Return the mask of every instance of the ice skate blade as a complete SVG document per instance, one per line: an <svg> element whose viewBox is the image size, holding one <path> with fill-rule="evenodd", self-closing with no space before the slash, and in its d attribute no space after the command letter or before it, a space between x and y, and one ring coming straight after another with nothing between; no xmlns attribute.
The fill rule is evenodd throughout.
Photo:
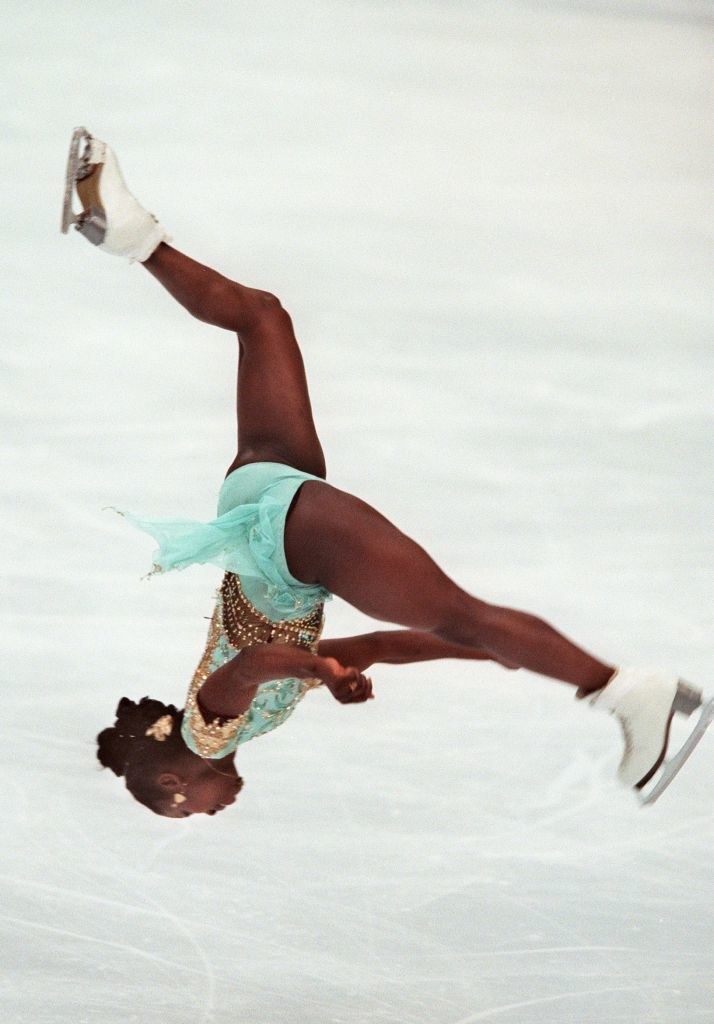
<svg viewBox="0 0 714 1024"><path fill-rule="evenodd" d="M683 680L679 680L672 708L673 712L685 716L690 716L702 703L702 691Z"/></svg>
<svg viewBox="0 0 714 1024"><path fill-rule="evenodd" d="M66 234L72 224L77 222L80 216L73 211L72 206L73 191L77 180L82 177L82 167L86 162L84 155L80 156L80 150L82 143L91 141L91 136L85 127L77 127L72 134L67 163L61 223L61 233Z"/></svg>
<svg viewBox="0 0 714 1024"><path fill-rule="evenodd" d="M106 218L103 210L98 207L91 207L82 215L76 218L75 226L77 231L81 233L84 237L94 245L99 246L103 243L106 236Z"/></svg>
<svg viewBox="0 0 714 1024"><path fill-rule="evenodd" d="M655 781L638 792L638 798L641 805L650 805L656 801L672 782L703 737L714 718L714 698L703 705L699 718L692 732L677 753L665 761Z"/></svg>

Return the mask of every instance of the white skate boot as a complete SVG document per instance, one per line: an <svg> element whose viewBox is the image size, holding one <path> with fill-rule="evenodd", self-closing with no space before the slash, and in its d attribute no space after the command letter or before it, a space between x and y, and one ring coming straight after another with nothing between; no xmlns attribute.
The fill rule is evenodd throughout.
<svg viewBox="0 0 714 1024"><path fill-rule="evenodd" d="M705 705L697 724L687 740L674 757L665 762L672 718L676 712L689 717L702 703L702 693L671 674L655 670L620 667L605 687L589 698L591 706L614 715L619 721L625 737L625 751L618 770L618 778L622 784L640 790L640 803L653 803L671 782L704 734L714 715L714 700ZM643 789L661 768L660 775L648 790Z"/></svg>
<svg viewBox="0 0 714 1024"><path fill-rule="evenodd" d="M65 234L72 223L91 242L108 253L124 257L132 261L145 262L162 241L171 240L155 217L143 208L129 191L124 181L113 151L104 143L96 139L84 128L78 128L73 132L67 167L61 231ZM82 206L81 212L75 213L72 208L72 199L75 188Z"/></svg>

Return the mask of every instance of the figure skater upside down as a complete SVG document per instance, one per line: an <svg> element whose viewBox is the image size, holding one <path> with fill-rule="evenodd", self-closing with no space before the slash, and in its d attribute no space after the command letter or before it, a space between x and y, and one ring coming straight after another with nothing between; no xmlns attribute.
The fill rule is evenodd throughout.
<svg viewBox="0 0 714 1024"><path fill-rule="evenodd" d="M207 647L191 682L184 710L149 699L119 701L116 724L98 735L98 760L124 779L135 798L159 814L174 817L217 812L233 802L242 785L234 763L237 746L282 724L309 689L323 683L340 703L363 702L373 697L372 681L364 672L375 663L406 663L445 658L492 659L511 669L521 667L576 687L579 696L620 719L627 742L618 777L627 786L641 788L656 775L664 761L672 713L689 713L702 703L701 693L666 672L616 667L589 654L539 618L522 611L492 605L465 592L419 546L367 503L326 483L325 460L313 419L302 359L290 317L274 295L229 280L171 247L164 229L128 192L112 150L83 129L76 129L70 146L62 227L75 223L80 233L106 252L140 262L195 319L237 334L239 355L237 381L238 447L219 494L217 516L212 522L128 518L159 541L155 571L166 571L198 563L216 564L225 571L210 625ZM321 639L324 600L334 594L372 618L405 627L339 639ZM83 209L76 215L71 210L75 190Z"/></svg>

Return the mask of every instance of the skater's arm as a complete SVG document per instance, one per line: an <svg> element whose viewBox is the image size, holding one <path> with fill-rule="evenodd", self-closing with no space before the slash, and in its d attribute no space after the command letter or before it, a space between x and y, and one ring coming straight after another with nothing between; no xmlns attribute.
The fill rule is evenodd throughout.
<svg viewBox="0 0 714 1024"><path fill-rule="evenodd" d="M462 646L443 640L431 633L414 630L393 630L374 632L345 638L322 640L318 646L319 655L335 658L343 664L354 665L362 672L375 663L402 664L444 659L491 660L493 656L483 650Z"/></svg>
<svg viewBox="0 0 714 1024"><path fill-rule="evenodd" d="M317 654L288 644L263 644L246 648L207 677L199 692L198 699L204 717L237 717L248 709L261 682L288 678L319 679L329 688L335 698L344 703L360 702L372 697L371 682L363 677L357 667L346 667L334 657Z"/></svg>

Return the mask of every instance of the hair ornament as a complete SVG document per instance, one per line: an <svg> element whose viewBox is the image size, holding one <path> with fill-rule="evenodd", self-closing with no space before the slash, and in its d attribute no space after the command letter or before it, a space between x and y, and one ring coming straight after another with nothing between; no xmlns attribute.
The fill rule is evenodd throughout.
<svg viewBox="0 0 714 1024"><path fill-rule="evenodd" d="M171 735L173 727L173 719L170 713L162 716L145 731L145 736L152 737L159 742L163 742Z"/></svg>

